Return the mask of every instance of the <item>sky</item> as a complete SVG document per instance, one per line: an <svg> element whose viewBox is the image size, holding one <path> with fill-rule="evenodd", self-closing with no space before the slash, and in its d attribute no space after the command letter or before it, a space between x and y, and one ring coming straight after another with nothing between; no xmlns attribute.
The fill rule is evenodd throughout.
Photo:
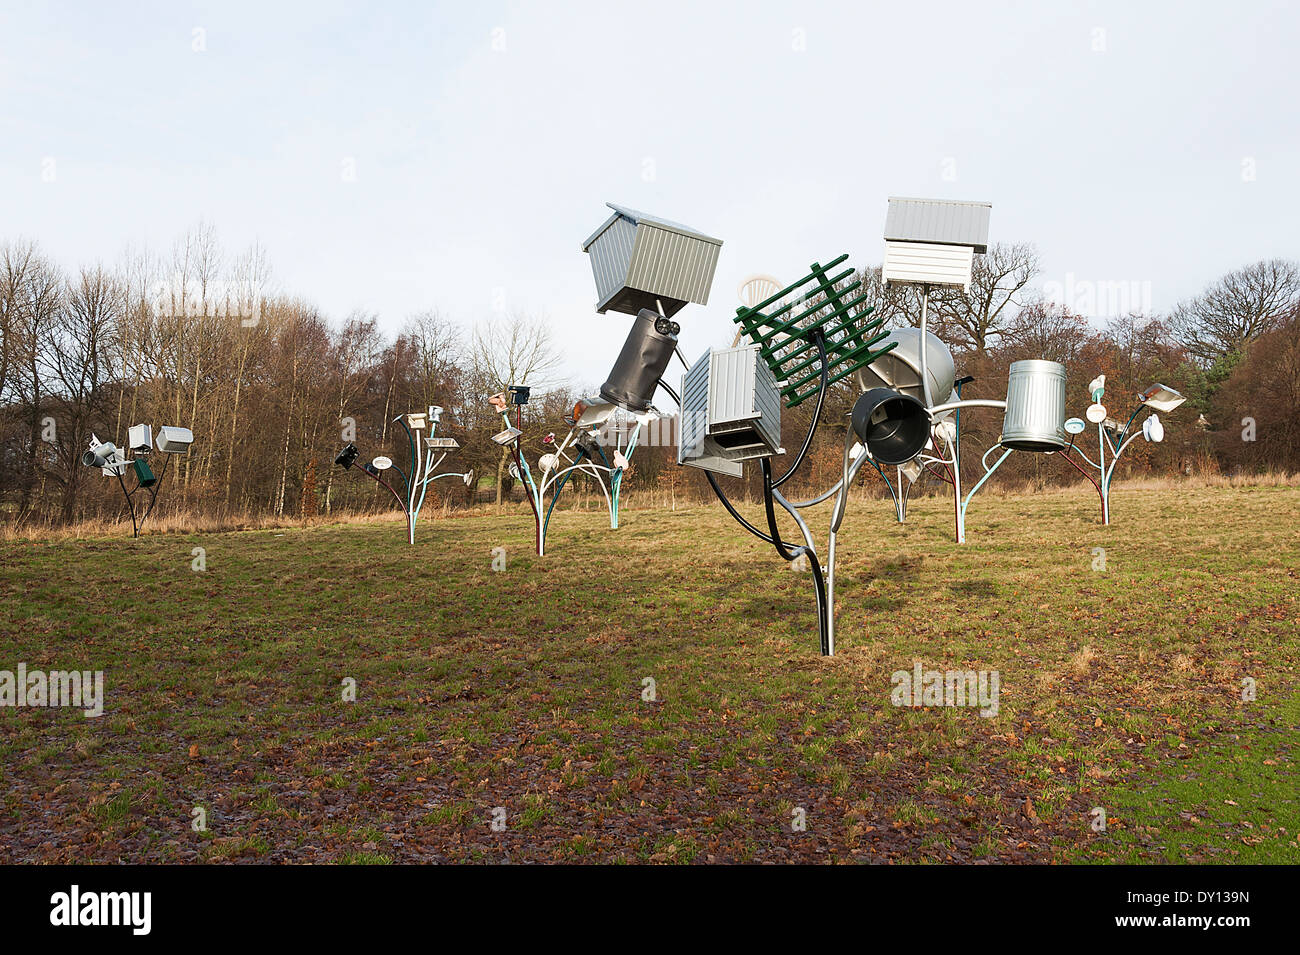
<svg viewBox="0 0 1300 955"><path fill-rule="evenodd" d="M1077 295L1091 283L1122 283L1160 313L1228 270L1265 257L1300 258L1300 7L1281 2L879 3L744 2L314 3L7 3L0 7L0 240L33 239L64 266L116 262L128 245L163 251L203 220L232 252L258 241L271 260L274 289L306 298L337 321L357 309L375 313L391 335L410 314L433 308L465 330L512 312L549 321L569 379L599 385L622 344L631 319L595 313L596 291L582 241L604 221L611 201L687 224L724 240L708 306L690 305L677 315L687 356L730 342L738 285L756 273L792 281L841 252L857 267L880 262L888 196L991 201L991 242L1034 242L1042 259L1038 284Z"/></svg>

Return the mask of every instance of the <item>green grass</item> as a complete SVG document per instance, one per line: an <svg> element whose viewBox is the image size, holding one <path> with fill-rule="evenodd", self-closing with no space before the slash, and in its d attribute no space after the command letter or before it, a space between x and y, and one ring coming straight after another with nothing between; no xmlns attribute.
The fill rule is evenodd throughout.
<svg viewBox="0 0 1300 955"><path fill-rule="evenodd" d="M1184 758L1169 761L1156 771L1106 793L1107 835L1078 856L1082 859L1129 862L1296 864L1300 857L1300 788L1296 782L1300 764L1300 694L1269 711L1271 717L1226 735Z"/></svg>
<svg viewBox="0 0 1300 955"><path fill-rule="evenodd" d="M556 512L545 559L531 554L532 522L524 510L425 522L409 548L397 523L0 545L0 669L104 669L105 712L0 708L0 861L100 862L741 861L1295 861L1300 818L1292 783L1297 740L1296 674L1300 661L1300 488L1116 489L1112 527L1097 524L1095 500L1075 491L975 500L964 546L951 543L951 505L940 498L917 499L903 528L879 499L853 502L839 544L837 656L818 656L811 575L789 570L768 546L745 535L718 506L628 511L616 533L598 513ZM975 709L892 707L890 675L921 661L925 669L998 670L1000 712L986 719ZM1090 809L1107 808L1108 831L1092 832ZM192 547L206 548L207 571L191 571ZM1242 678L1257 680L1258 700L1241 701ZM208 831L191 830L193 808L206 810ZM506 548L507 571L492 571L494 547ZM1106 571L1092 570L1096 547L1106 549ZM824 544L825 507L810 522ZM356 702L343 701L344 680L355 680ZM645 679L655 680L656 700L642 700Z"/></svg>

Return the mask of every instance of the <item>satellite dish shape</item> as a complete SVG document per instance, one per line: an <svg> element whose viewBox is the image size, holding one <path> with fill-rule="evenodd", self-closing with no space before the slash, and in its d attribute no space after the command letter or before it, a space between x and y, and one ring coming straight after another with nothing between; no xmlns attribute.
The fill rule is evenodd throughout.
<svg viewBox="0 0 1300 955"><path fill-rule="evenodd" d="M464 482L467 487L472 486L474 478L474 471L470 470L464 474Z"/></svg>
<svg viewBox="0 0 1300 955"><path fill-rule="evenodd" d="M741 282L737 290L739 301L747 308L753 308L782 290L782 286L777 278L769 275L753 275Z"/></svg>
<svg viewBox="0 0 1300 955"><path fill-rule="evenodd" d="M383 471L389 469L394 465L391 459L385 456L377 456L372 461L372 465L376 470Z"/></svg>
<svg viewBox="0 0 1300 955"><path fill-rule="evenodd" d="M1174 411L1186 401L1186 397L1172 388L1161 384L1156 384L1149 388L1138 397L1145 404L1159 411L1168 412Z"/></svg>
<svg viewBox="0 0 1300 955"><path fill-rule="evenodd" d="M544 471L548 472L555 469L558 465L559 459L557 455L553 453L550 453L540 456L539 463Z"/></svg>
<svg viewBox="0 0 1300 955"><path fill-rule="evenodd" d="M1088 421L1095 424L1099 424L1106 420L1108 412L1104 405L1098 402L1089 406L1085 413Z"/></svg>
<svg viewBox="0 0 1300 955"><path fill-rule="evenodd" d="M1082 433L1086 428L1086 424L1082 419L1073 417L1066 420L1064 426L1065 430L1068 434L1075 435Z"/></svg>

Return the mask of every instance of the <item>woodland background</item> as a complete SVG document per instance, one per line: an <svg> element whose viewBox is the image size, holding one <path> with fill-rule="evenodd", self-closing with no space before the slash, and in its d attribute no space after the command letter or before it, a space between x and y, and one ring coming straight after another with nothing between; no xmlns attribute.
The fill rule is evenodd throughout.
<svg viewBox="0 0 1300 955"><path fill-rule="evenodd" d="M471 507L518 497L500 450L489 438L501 425L484 398L516 382L533 386L533 400L523 409L524 447L534 461L545 433L565 433L562 415L579 396L594 393L600 381L559 381L556 372L565 343L553 337L542 317L510 313L466 331L434 308L409 316L395 338L382 333L375 314L325 315L306 298L270 293L271 267L262 249L224 250L211 226L199 224L164 254L132 249L114 263L64 271L35 241L0 239L0 526L30 529L120 518L124 513L118 484L79 462L92 434L121 445L133 423L190 426L196 438L190 453L173 461L158 511L229 522L271 518L303 520L391 508L381 487L332 466L350 418L364 459L383 452L405 464L405 437L391 419L435 403L446 408L438 433L456 437L463 447L442 469L476 470L475 487L450 480L434 483L426 509ZM1089 402L1085 385L1096 373L1107 374L1106 403L1113 416L1129 415L1137 392L1156 381L1175 387L1190 399L1166 420L1164 444L1133 443L1118 477L1300 472L1300 264L1274 258L1208 276L1204 292L1161 315L1118 314L1099 324L1043 299L1037 249L1023 243L995 245L978 258L970 294L945 293L932 299L932 328L954 351L959 375L973 375L962 397L1005 397L1007 365L1023 357L1059 360L1069 368L1067 413L1080 416ZM640 448L623 485L630 499L668 504L709 494L702 472L676 466L673 447ZM847 381L833 389L802 483L823 488L838 469L847 413L855 396ZM1003 486L1075 483L1082 477L1055 456L1021 454L1010 458L995 478ZM860 274L888 326L915 325L919 309L914 292L880 288L878 268ZM964 465L972 469L1000 432L1001 415L971 413L963 423ZM786 444L804 433L813 402L785 414Z"/></svg>

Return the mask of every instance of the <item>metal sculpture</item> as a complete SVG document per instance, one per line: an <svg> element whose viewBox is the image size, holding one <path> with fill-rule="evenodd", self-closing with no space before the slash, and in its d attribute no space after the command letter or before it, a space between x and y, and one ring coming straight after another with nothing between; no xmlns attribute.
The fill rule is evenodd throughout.
<svg viewBox="0 0 1300 955"><path fill-rule="evenodd" d="M156 476L147 460L155 445L151 427L145 423L130 427L127 448L119 448L110 442L103 442L92 432L87 450L80 460L85 467L100 467L104 476L116 477L125 499L133 527L133 538L138 538L140 530L154 508L172 456L186 453L193 442L193 434L189 429L173 426L164 426L159 429L156 439L156 449L164 454L163 463ZM148 503L141 515L137 516L136 494L143 490L148 494ZM128 491L124 475L128 470L135 476L135 486Z"/></svg>
<svg viewBox="0 0 1300 955"><path fill-rule="evenodd" d="M872 307L863 305L866 296L851 267L839 273L833 272L849 258L845 253L825 265L813 263L807 276L753 306L738 308L734 320L770 373L768 385L780 395L788 410L813 397L816 401L810 425L793 462L779 477L773 477L770 457L783 449L756 451L751 445L738 452L721 443L696 454L685 439L690 413L684 397L680 462L704 468L711 488L730 515L748 532L771 545L785 562L806 558L814 579L821 650L825 656L834 652L833 598L836 535L843 517L852 475L863 461L861 456L850 465L847 441L841 481L824 494L806 501L790 502L779 490L804 464L822 415L827 388L871 363L891 348L875 349L887 336L878 330L884 318L870 318ZM766 533L745 519L723 491L712 471L736 472L718 464L719 456L726 463L757 457L762 471ZM916 410L882 401L869 410L855 408L855 421L879 455L908 427L904 422ZM831 522L825 569L808 526L799 511L838 495ZM783 540L776 519L777 505L794 517L804 544L791 546ZM713 357L710 351L683 378L684 393L696 368ZM705 432L709 424L710 403L705 403Z"/></svg>
<svg viewBox="0 0 1300 955"><path fill-rule="evenodd" d="M639 442L642 431L658 414L647 401L643 410L633 415L633 425L624 437L623 429L610 427L620 407L613 402L592 398L580 399L564 420L571 426L566 436L558 442L553 432L542 438L543 451L537 461L541 479L536 479L522 447L522 405L527 402L528 388L512 385L508 390L513 401L504 393L491 396L489 402L501 417L505 428L492 439L510 450L513 462L511 472L523 485L535 521L535 544L537 556L544 556L550 520L560 494L574 473L586 474L596 481L605 499L612 529L618 529L620 496L623 479ZM515 424L510 423L509 409L512 402L516 409ZM634 404L641 404L638 395L628 395Z"/></svg>
<svg viewBox="0 0 1300 955"><path fill-rule="evenodd" d="M704 468L713 491L730 514L746 531L773 545L783 561L806 558L814 580L821 652L832 656L835 647L834 582L837 539L846 511L848 490L864 463L916 471L933 463L948 463L953 470L958 539L963 539L964 511L971 498L1012 450L1042 451L1064 448L1064 368L1055 362L1016 362L1011 369L1006 400L962 399L950 366L939 366L932 381L927 319L930 285L967 288L973 255L985 249L988 204L890 200L884 281L921 285L922 303L914 389L872 373L875 363L897 350L909 334L881 332L852 269L834 272L848 257L840 256L824 267L814 262L805 278L752 306L739 308L734 319L748 345L731 349L738 357L710 350L683 378L680 463ZM779 490L801 468L819 424L828 388L852 375L860 390L845 438L839 481L808 500L790 501ZM958 423L946 417L977 406L1003 409L1002 456L963 499L960 493ZM815 397L813 417L796 457L781 476L773 478L770 457L782 451L761 427L769 411L763 400L774 390L789 408ZM758 458L762 471L766 532L745 520L723 491L712 471L735 474L740 460ZM834 498L824 562L801 511ZM732 400L719 402L712 393L712 369L720 356L727 365ZM775 516L778 505L794 519L804 543L797 547L783 541ZM736 374L745 367L749 348L768 365L769 378ZM951 459L923 453L935 444L936 433L948 443ZM735 421L748 419L736 439ZM703 413L703 426L691 420Z"/></svg>
<svg viewBox="0 0 1300 955"><path fill-rule="evenodd" d="M883 479L895 505L896 518L901 524L906 518L909 490L925 472L953 487L955 542L966 543L966 519L972 499L1013 452L1050 453L1066 449L1065 433L1060 422L1063 418L1065 369L1060 363L1031 360L1013 363L1009 380L1008 399L962 399L961 389L975 379L968 376L953 380L946 391L934 392L943 395L941 403L925 405L931 417L931 432L924 448L916 457L903 463L878 461L868 454L868 460ZM990 408L1004 411L1004 428L999 440L982 454L980 479L963 495L963 477L961 465L961 410L976 408ZM940 366L951 369L951 356L935 336L925 333L925 345L917 344L918 352L934 351L936 344L947 363ZM919 381L914 384L890 384L907 395L919 391ZM890 481L880 463L895 465L896 481ZM901 329L890 336L913 334L918 330ZM893 354L905 359L910 355L901 349ZM1000 450L999 456L990 464L989 457ZM957 401L945 400L955 394ZM880 372L874 365L870 372Z"/></svg>
<svg viewBox="0 0 1300 955"><path fill-rule="evenodd" d="M1030 361L1013 363L1006 400L962 399L961 388L974 379L956 376L952 353L928 328L930 294L935 287L969 290L975 255L986 252L991 207L988 203L889 198L885 229L885 256L881 271L882 284L920 286L920 327L897 329L885 340L897 346L882 361L860 371L855 382L863 392L882 386L921 401L930 419L930 432L921 452L907 461L881 461L868 451L868 461L880 475L893 499L897 521L905 521L909 490L924 473L932 474L952 486L955 541L966 542L966 518L972 499L1014 451L1047 453L1064 449L1064 367L1054 362ZM961 410L988 407L1004 411L1004 428L998 442L983 454L981 478L963 495L961 459ZM896 479L892 483L880 464L895 466ZM1000 449L1001 455L990 465L989 456Z"/></svg>
<svg viewBox="0 0 1300 955"><path fill-rule="evenodd" d="M1137 395L1138 404L1122 427L1110 417L1107 408L1100 402L1105 392L1105 374L1094 379L1088 387L1092 402L1085 413L1086 421L1096 425L1098 432L1098 460L1094 461L1075 443L1078 436L1086 430L1087 425L1083 419L1071 418L1064 423L1070 438L1069 446L1060 450L1059 454L1092 483L1100 498L1103 525L1110 524L1110 494L1115 468L1123 451L1139 437L1155 444L1164 440L1164 427L1158 412L1172 413L1187 400L1182 394L1162 384L1156 384ZM1150 411L1137 432L1128 434L1142 410ZM1096 479L1070 454L1076 453L1086 465L1098 473ZM1108 446L1111 454L1108 464L1106 455Z"/></svg>
<svg viewBox="0 0 1300 955"><path fill-rule="evenodd" d="M474 471L436 473L445 458L460 447L455 438L434 436L444 408L432 404L426 412L411 413L392 419L405 430L409 445L408 474L386 456L376 456L360 470L391 493L406 517L408 544L414 545L416 525L430 485L436 480L453 477L462 479L467 488L472 484ZM360 455L356 445L349 442L336 457L334 463L345 470L350 470ZM391 469L401 478L403 494L399 493L384 476ZM418 435L427 428L430 434L421 441Z"/></svg>
<svg viewBox="0 0 1300 955"><path fill-rule="evenodd" d="M806 558L814 579L821 652L834 654L834 577L837 537L846 511L848 490L863 463L913 468L946 416L969 407L996 407L1004 410L1003 447L1033 450L1064 448L1064 368L1051 362L1021 362L1013 366L1006 401L962 400L949 369L938 401L931 383L926 323L930 285L968 288L973 254L985 252L989 204L890 199L884 280L923 286L917 395L884 380L875 388L866 376L873 363L897 348L866 303L868 293L843 254L824 265L814 262L803 279L736 309L737 338L730 349L708 349L693 365L686 362L676 342L680 327L669 318L691 301L705 305L721 242L689 228L619 207L583 247L590 255L599 295L598 311L615 310L637 315L627 342L601 394L603 400L638 415L648 413L655 387L666 389L681 409L677 463L701 468L724 509L747 531L772 546L785 562ZM860 389L846 434L838 482L809 500L791 501L780 490L804 465L823 414L828 388L853 376ZM766 530L748 521L728 498L714 474L740 475L746 460L757 460L761 469ZM781 406L792 408L815 398L810 424L792 462L776 477L770 458L781 453ZM517 446L522 428L510 425L502 396L496 396L507 427L496 440L515 449L517 468L527 484L538 525L538 550L542 553L545 522L540 513L543 499ZM801 511L834 498L824 561ZM661 379L674 352L686 367L679 394ZM784 541L775 515L778 506L794 519L803 544ZM583 466L565 459L566 473ZM956 430L950 438L956 462ZM558 456L546 462L558 469Z"/></svg>

